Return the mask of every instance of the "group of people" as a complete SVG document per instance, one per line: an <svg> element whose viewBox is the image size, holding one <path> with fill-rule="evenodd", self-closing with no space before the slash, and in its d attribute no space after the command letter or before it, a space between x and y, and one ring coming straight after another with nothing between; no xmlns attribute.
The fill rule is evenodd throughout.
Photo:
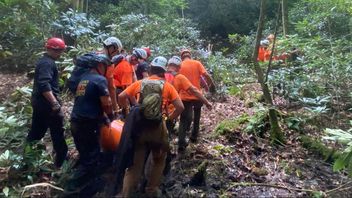
<svg viewBox="0 0 352 198"><path fill-rule="evenodd" d="M196 143L199 136L199 129L202 104L212 109L210 102L203 96L201 84L207 84L212 92L216 90L213 80L200 61L192 59L191 51L187 49L182 50L180 56L172 56L169 60L162 56L157 56L148 65L148 58L152 55L149 48L135 48L130 55L125 54L121 41L115 37L110 37L103 41L103 50L88 54L89 64L85 64L89 70L81 76L75 88L75 99L70 119L71 127L70 128L79 157L74 173L65 189L68 196L74 195L84 197L92 196L104 183L100 176L102 172L101 167L104 159L99 141L99 130L102 125L108 125L121 114L125 119L125 124L121 141L131 141L132 146L129 147L131 155L124 155L122 160L131 161L124 171L123 186L120 195L124 197L130 197L138 185L145 162L149 163L150 170L146 177L145 193L152 198L158 194L158 189L165 167L166 159L170 151L170 134L174 129L176 120L179 116L178 141L178 153L183 153L188 145L186 135L194 122L189 142ZM46 43L46 52L36 65L32 98L33 115L31 128L26 141L30 143L42 139L49 127L55 153L55 165L60 168L67 158L67 146L64 136L64 117L61 107L58 69L55 62L65 50L66 46L64 41L59 38L49 38Z"/></svg>
<svg viewBox="0 0 352 198"><path fill-rule="evenodd" d="M274 50L273 47L275 36L274 34L269 34L266 38L266 39L261 40L260 43L257 60L260 62L266 62L270 60L271 54L272 56L272 61L280 61L293 60L297 59L299 52L299 50L295 48L291 49L293 50L283 52L281 53L276 53L274 52L273 56L272 54Z"/></svg>

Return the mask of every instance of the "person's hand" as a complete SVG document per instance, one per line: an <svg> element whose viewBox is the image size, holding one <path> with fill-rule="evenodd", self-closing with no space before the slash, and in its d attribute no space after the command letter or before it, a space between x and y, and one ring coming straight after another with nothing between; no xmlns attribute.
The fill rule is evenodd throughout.
<svg viewBox="0 0 352 198"><path fill-rule="evenodd" d="M105 117L103 121L103 124L109 127L111 122L109 118L107 117Z"/></svg>
<svg viewBox="0 0 352 198"><path fill-rule="evenodd" d="M212 104L208 102L208 103L205 104L206 107L210 110L212 110Z"/></svg>
<svg viewBox="0 0 352 198"><path fill-rule="evenodd" d="M56 101L51 104L51 109L53 113L55 113L60 112L61 108L61 106L58 101Z"/></svg>
<svg viewBox="0 0 352 198"><path fill-rule="evenodd" d="M209 87L209 90L211 94L215 94L216 92L216 90L215 85L213 85Z"/></svg>

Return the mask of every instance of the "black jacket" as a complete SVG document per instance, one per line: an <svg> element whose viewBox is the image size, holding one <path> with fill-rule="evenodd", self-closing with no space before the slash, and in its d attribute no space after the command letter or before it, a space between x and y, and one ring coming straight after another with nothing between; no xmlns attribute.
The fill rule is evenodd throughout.
<svg viewBox="0 0 352 198"><path fill-rule="evenodd" d="M33 91L32 96L32 104L35 105L46 106L50 106L50 104L43 95L42 92L52 91L53 95L58 99L59 93L60 95L59 84L59 76L57 67L55 63L55 60L45 53L42 58L39 59L36 65L34 77Z"/></svg>

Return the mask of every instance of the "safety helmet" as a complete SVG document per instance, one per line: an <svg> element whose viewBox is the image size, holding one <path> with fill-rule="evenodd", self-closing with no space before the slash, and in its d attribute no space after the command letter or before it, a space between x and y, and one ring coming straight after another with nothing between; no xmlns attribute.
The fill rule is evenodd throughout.
<svg viewBox="0 0 352 198"><path fill-rule="evenodd" d="M115 120L110 123L110 126L103 125L100 129L100 143L102 147L105 151L115 151L117 148L120 142L124 122L120 120Z"/></svg>
<svg viewBox="0 0 352 198"><path fill-rule="evenodd" d="M265 39L265 40L260 41L260 45L265 46L269 46L270 43L269 40Z"/></svg>
<svg viewBox="0 0 352 198"><path fill-rule="evenodd" d="M125 57L121 54L119 54L114 56L113 56L111 60L112 63L116 65L117 64L121 62Z"/></svg>
<svg viewBox="0 0 352 198"><path fill-rule="evenodd" d="M185 53L187 53L191 54L190 50L188 49L182 49L180 54L181 58L182 58Z"/></svg>
<svg viewBox="0 0 352 198"><path fill-rule="evenodd" d="M79 67L90 68L97 68L100 64L101 63L105 66L111 65L109 57L108 59L107 56L103 54L98 54L94 52L90 52L78 57L76 60L76 65Z"/></svg>
<svg viewBox="0 0 352 198"><path fill-rule="evenodd" d="M145 50L147 54L147 58L149 58L151 55L151 51L149 47L143 47L141 48Z"/></svg>
<svg viewBox="0 0 352 198"><path fill-rule="evenodd" d="M64 40L60 39L62 38L53 37L49 39L48 39L45 46L47 49L62 50L64 50L66 47Z"/></svg>
<svg viewBox="0 0 352 198"><path fill-rule="evenodd" d="M138 58L143 59L147 59L148 56L146 50L139 48L137 48L133 50L132 54L134 55Z"/></svg>
<svg viewBox="0 0 352 198"><path fill-rule="evenodd" d="M151 61L151 66L158 67L159 67L165 70L166 72L167 59L165 57L159 56L155 58L154 58L152 62Z"/></svg>
<svg viewBox="0 0 352 198"><path fill-rule="evenodd" d="M107 39L103 41L104 46L109 47L109 46L113 46L119 50L120 51L121 51L123 47L121 42L118 38L114 37L111 37L107 38Z"/></svg>
<svg viewBox="0 0 352 198"><path fill-rule="evenodd" d="M107 55L103 54L97 54L93 57L93 61L97 61L95 62L99 64L100 63L101 63L105 66L107 66L111 65L111 62Z"/></svg>
<svg viewBox="0 0 352 198"><path fill-rule="evenodd" d="M173 64L177 66L180 66L182 61L180 57L176 56L174 56L168 60L168 64Z"/></svg>

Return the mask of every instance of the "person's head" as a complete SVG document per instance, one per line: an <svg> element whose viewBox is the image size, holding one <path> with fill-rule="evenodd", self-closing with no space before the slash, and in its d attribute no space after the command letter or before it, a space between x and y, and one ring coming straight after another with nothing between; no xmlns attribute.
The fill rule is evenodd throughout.
<svg viewBox="0 0 352 198"><path fill-rule="evenodd" d="M114 37L110 37L103 41L103 43L104 49L106 54L111 58L116 55L119 54L123 47L121 42L118 38Z"/></svg>
<svg viewBox="0 0 352 198"><path fill-rule="evenodd" d="M193 58L191 57L191 53L190 50L186 49L185 49L181 50L181 51L180 55L182 60L189 59Z"/></svg>
<svg viewBox="0 0 352 198"><path fill-rule="evenodd" d="M66 47L65 43L62 39L54 37L48 39L45 45L46 51L47 49L47 54L51 57L56 60L56 59L60 58L61 54L65 51Z"/></svg>
<svg viewBox="0 0 352 198"><path fill-rule="evenodd" d="M132 53L132 54L130 58L130 64L134 65L144 62L147 58L147 52L143 49L139 48L135 48Z"/></svg>
<svg viewBox="0 0 352 198"><path fill-rule="evenodd" d="M99 74L105 76L107 71L107 67L111 65L111 62L109 57L108 57L104 54L94 54L91 59L92 63L92 70L95 71Z"/></svg>
<svg viewBox="0 0 352 198"><path fill-rule="evenodd" d="M260 42L260 46L266 48L268 47L270 43L269 40L264 39L266 40L261 40Z"/></svg>
<svg viewBox="0 0 352 198"><path fill-rule="evenodd" d="M156 75L160 77L164 77L164 73L166 72L167 60L165 57L159 56L155 58L154 58L150 65L150 74L152 75Z"/></svg>
<svg viewBox="0 0 352 198"><path fill-rule="evenodd" d="M273 41L275 37L274 34L269 34L266 39L270 41L270 42L274 42Z"/></svg>
<svg viewBox="0 0 352 198"><path fill-rule="evenodd" d="M178 72L180 68L182 60L181 61L180 57L176 56L174 56L168 60L168 70L170 71L174 71Z"/></svg>

